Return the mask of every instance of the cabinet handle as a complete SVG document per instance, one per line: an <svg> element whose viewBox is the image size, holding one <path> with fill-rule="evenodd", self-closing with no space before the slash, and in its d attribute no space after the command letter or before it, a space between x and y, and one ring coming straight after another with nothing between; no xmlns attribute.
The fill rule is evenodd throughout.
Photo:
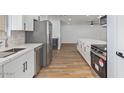
<svg viewBox="0 0 124 93"><path fill-rule="evenodd" d="M25 62L23 65L23 72L25 72Z"/></svg>
<svg viewBox="0 0 124 93"><path fill-rule="evenodd" d="M26 23L24 23L24 30L26 30Z"/></svg>
<svg viewBox="0 0 124 93"><path fill-rule="evenodd" d="M116 55L122 58L124 58L124 57L123 53L116 51Z"/></svg>
<svg viewBox="0 0 124 93"><path fill-rule="evenodd" d="M27 61L25 62L26 66L25 70L27 70Z"/></svg>

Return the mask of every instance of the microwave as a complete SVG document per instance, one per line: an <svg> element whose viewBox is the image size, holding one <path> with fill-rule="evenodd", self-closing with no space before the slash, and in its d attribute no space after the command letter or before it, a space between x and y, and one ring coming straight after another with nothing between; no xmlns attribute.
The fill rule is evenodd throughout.
<svg viewBox="0 0 124 93"><path fill-rule="evenodd" d="M107 15L103 16L100 18L100 25L106 25L107 23Z"/></svg>

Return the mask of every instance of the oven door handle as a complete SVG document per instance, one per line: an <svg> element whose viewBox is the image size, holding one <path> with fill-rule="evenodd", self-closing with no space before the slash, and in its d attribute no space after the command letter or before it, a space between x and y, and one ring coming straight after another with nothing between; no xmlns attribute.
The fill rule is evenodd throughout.
<svg viewBox="0 0 124 93"><path fill-rule="evenodd" d="M116 55L122 58L124 58L124 57L123 53L116 51Z"/></svg>

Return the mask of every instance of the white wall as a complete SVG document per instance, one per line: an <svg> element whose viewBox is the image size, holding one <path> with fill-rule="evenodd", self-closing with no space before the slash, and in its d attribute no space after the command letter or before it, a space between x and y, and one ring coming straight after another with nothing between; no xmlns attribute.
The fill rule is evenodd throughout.
<svg viewBox="0 0 124 93"><path fill-rule="evenodd" d="M76 43L78 38L86 38L97 39L106 41L106 28L102 28L101 26L97 25L96 25L92 27L90 25L82 24L84 25L76 24L74 25L62 25L61 28L61 35L62 43Z"/></svg>
<svg viewBox="0 0 124 93"><path fill-rule="evenodd" d="M58 38L58 49L60 49L61 45L61 44L60 40L61 42L60 38L61 40L60 35L60 20L50 20L52 23L53 32L52 35L53 38Z"/></svg>
<svg viewBox="0 0 124 93"><path fill-rule="evenodd" d="M51 18L49 19L52 23L52 31L53 29L52 36L54 38L58 38L58 49L60 49L61 45L61 44L60 40L61 42L60 34L60 20Z"/></svg>

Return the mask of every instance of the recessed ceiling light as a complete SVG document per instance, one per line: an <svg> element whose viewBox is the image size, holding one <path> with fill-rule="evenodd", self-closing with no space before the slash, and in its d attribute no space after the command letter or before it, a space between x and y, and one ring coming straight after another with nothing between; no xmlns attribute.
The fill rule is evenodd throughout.
<svg viewBox="0 0 124 93"><path fill-rule="evenodd" d="M96 18L100 19L102 16L100 15Z"/></svg>
<svg viewBox="0 0 124 93"><path fill-rule="evenodd" d="M90 26L93 27L94 26L94 22L92 20Z"/></svg>
<svg viewBox="0 0 124 93"><path fill-rule="evenodd" d="M73 19L69 18L68 20L71 21Z"/></svg>

